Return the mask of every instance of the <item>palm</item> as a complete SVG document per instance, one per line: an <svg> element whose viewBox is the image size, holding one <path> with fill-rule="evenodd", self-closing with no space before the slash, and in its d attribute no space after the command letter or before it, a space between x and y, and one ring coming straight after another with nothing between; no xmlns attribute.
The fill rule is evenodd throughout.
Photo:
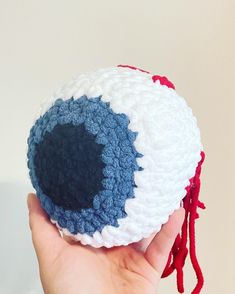
<svg viewBox="0 0 235 294"><path fill-rule="evenodd" d="M79 243L73 242L66 238L66 241L62 238L55 227L48 221L47 217L40 207L36 197L33 197L34 213L31 213L30 224L32 229L34 246L36 250L39 262L41 279L45 293L53 294L68 293L126 293L156 293L156 289L166 262L171 247L183 221L183 209L176 211L172 216L169 221L157 235L128 246L124 246L114 247L110 249L104 248L96 249L89 246L84 246Z"/></svg>

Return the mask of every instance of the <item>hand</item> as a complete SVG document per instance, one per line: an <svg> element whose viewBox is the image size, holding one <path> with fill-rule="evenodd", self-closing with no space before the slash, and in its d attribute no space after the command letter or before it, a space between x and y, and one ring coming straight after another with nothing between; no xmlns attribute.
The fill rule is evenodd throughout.
<svg viewBox="0 0 235 294"><path fill-rule="evenodd" d="M96 293L101 294L124 294L126 293L143 294L155 293L168 258L169 252L182 225L184 216L184 209L181 208L174 212L169 219L168 223L164 225L159 233L143 241L126 246L114 247L110 249L104 248L95 249L89 246L84 246L77 242L73 242L66 238L62 238L56 227L51 223L46 214L41 207L37 197L33 194L29 194L28 198L29 216L29 222L32 233L32 238L39 264L40 274L43 289L46 294L92 294Z"/></svg>

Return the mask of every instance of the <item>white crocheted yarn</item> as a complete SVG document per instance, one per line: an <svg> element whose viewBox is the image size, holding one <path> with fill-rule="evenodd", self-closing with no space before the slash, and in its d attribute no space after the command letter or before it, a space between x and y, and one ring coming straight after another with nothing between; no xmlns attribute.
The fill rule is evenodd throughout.
<svg viewBox="0 0 235 294"><path fill-rule="evenodd" d="M184 99L177 94L175 90L161 85L159 81L153 82L151 74L124 67L111 67L80 75L68 83L57 92L52 99L43 104L39 115L44 114L53 104L56 99L61 98L65 100L72 97L78 98L85 94L89 98L102 95L102 100L109 103L115 113L125 113L130 119L129 129L139 133L134 143L136 150L145 156L137 159L138 164L145 169L140 172L135 172L135 182L137 186L134 191L136 197L126 200L125 209L127 217L118 220L119 226L115 227L108 225L100 232L96 231L92 237L86 234L79 234L73 235L66 229L62 229L63 233L79 241L84 245L88 244L94 247L109 247L128 244L149 236L154 232L158 232L161 228L162 224L166 223L173 211L180 207L181 201L187 193L185 189L189 184L189 180L194 176L197 165L201 157L202 146L196 120Z"/></svg>

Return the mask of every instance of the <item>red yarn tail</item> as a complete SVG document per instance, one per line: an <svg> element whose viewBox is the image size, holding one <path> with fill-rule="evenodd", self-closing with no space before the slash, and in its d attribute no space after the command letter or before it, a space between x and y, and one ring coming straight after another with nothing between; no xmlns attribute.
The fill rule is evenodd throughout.
<svg viewBox="0 0 235 294"><path fill-rule="evenodd" d="M182 226L181 234L178 234L171 251L169 255L168 261L163 273L162 278L169 276L176 269L177 279L177 287L179 293L184 293L183 270L186 258L188 254L187 243L189 238L189 252L192 265L196 274L197 279L197 283L194 289L191 293L193 294L197 294L201 291L204 281L203 275L196 256L195 237L195 220L200 217L197 212L197 207L205 209L205 205L199 201L200 183L200 179L201 167L205 157L205 153L201 151L201 159L197 167L195 175L190 181L190 185L186 189L187 193L185 197L182 202L183 206L185 210L185 217L184 222Z"/></svg>

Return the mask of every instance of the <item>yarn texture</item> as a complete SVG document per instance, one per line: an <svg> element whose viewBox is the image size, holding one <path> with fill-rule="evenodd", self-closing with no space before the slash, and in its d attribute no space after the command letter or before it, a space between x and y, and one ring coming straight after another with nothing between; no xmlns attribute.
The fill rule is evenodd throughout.
<svg viewBox="0 0 235 294"><path fill-rule="evenodd" d="M72 234L85 233L91 237L96 231L101 232L105 225L111 225L118 228L118 220L126 216L125 207L126 199L134 197L134 171L141 170L137 163L136 158L143 156L137 152L133 144L137 134L128 129L129 120L125 114L115 114L110 108L108 103L102 102L100 97L88 99L85 95L77 99L71 98L65 101L57 99L52 107L42 116L36 122L31 131L29 141L28 164L32 181L44 209L61 228L65 228Z"/></svg>
<svg viewBox="0 0 235 294"><path fill-rule="evenodd" d="M32 182L42 206L56 225L67 235L93 247L125 245L136 242L157 232L175 210L179 208L187 192L186 188L195 174L198 163L201 159L202 146L197 122L185 100L176 93L174 85L166 78L126 65L119 65L82 74L70 81L56 92L53 97L43 104L32 128L28 141L28 165Z"/></svg>

